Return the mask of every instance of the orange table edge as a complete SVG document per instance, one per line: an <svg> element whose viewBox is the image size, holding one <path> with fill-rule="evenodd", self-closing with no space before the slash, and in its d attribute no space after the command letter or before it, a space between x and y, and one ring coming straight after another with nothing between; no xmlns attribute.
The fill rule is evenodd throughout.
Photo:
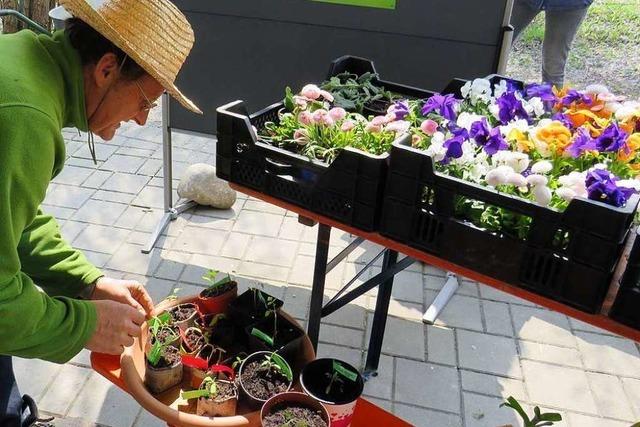
<svg viewBox="0 0 640 427"><path fill-rule="evenodd" d="M337 221L297 206L274 198L261 193L233 183L228 183L232 188L243 193L330 227L337 228L354 235L362 237L367 240L444 270L463 276L469 279L494 288L568 316L640 343L640 331L632 328L603 315L586 313L561 303L479 273L398 242L376 233L366 232L343 224Z"/></svg>
<svg viewBox="0 0 640 427"><path fill-rule="evenodd" d="M370 402L360 397L357 404L356 409L352 423L352 427L369 427L373 425L378 425L388 427L411 427L412 425L396 417L392 414ZM121 376L120 361L120 357L92 352L90 356L91 364L93 369L112 383L127 393L127 388Z"/></svg>

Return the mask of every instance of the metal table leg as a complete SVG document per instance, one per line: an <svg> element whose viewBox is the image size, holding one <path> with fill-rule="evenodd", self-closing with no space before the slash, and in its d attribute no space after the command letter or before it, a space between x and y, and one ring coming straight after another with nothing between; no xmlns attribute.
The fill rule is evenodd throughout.
<svg viewBox="0 0 640 427"><path fill-rule="evenodd" d="M309 311L308 336L312 344L315 352L318 342L323 301L325 281L327 270L327 264L331 227L323 224L319 224L316 251L314 272L312 290Z"/></svg>
<svg viewBox="0 0 640 427"><path fill-rule="evenodd" d="M375 375L378 367L384 336L394 277L392 276L379 286L370 339L368 349L364 375L366 377L370 375ZM384 255L382 267L383 272L396 263L398 256L398 252L387 249Z"/></svg>
<svg viewBox="0 0 640 427"><path fill-rule="evenodd" d="M170 221L175 220L179 214L197 205L194 201L188 201L173 207L173 200L172 158L172 152L171 129L169 123L169 95L165 92L162 96L163 147L164 207L165 213L154 230L147 245L141 251L146 254L151 252L156 242Z"/></svg>

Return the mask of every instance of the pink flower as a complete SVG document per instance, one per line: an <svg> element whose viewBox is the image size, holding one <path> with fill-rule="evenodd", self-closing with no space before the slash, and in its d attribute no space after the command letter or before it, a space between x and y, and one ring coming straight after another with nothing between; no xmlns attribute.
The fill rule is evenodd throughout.
<svg viewBox="0 0 640 427"><path fill-rule="evenodd" d="M427 135L433 135L437 130L438 126L437 122L434 121L430 119L426 119L428 120L423 121L420 127L422 131L423 132Z"/></svg>
<svg viewBox="0 0 640 427"><path fill-rule="evenodd" d="M387 116L377 116L373 118L370 123L374 126L381 126L389 122L389 120Z"/></svg>
<svg viewBox="0 0 640 427"><path fill-rule="evenodd" d="M315 124L317 124L331 126L335 123L334 121L326 110L322 109L317 109L313 114L313 120Z"/></svg>
<svg viewBox="0 0 640 427"><path fill-rule="evenodd" d="M306 109L308 104L308 99L302 96L295 95L293 98L296 105L302 108L302 109Z"/></svg>
<svg viewBox="0 0 640 427"><path fill-rule="evenodd" d="M325 100L329 102L333 102L334 100L334 98L332 94L327 91L324 90L320 90L320 94Z"/></svg>
<svg viewBox="0 0 640 427"><path fill-rule="evenodd" d="M306 111L302 111L298 116L298 121L302 124L307 125L312 125L314 120L313 116L310 112Z"/></svg>
<svg viewBox="0 0 640 427"><path fill-rule="evenodd" d="M309 84L304 86L300 93L303 96L309 99L314 100L318 99L321 95L321 91L317 86L312 84Z"/></svg>
<svg viewBox="0 0 640 427"><path fill-rule="evenodd" d="M339 121L345 118L347 114L345 110L344 109L339 107L336 107L331 109L328 113L331 118L335 121Z"/></svg>
<svg viewBox="0 0 640 427"><path fill-rule="evenodd" d="M296 142L301 145L304 145L309 142L309 135L307 130L305 129L297 129L294 133L293 137L295 141Z"/></svg>
<svg viewBox="0 0 640 427"><path fill-rule="evenodd" d="M346 120L342 123L341 127L341 131L347 132L348 131L352 130L355 126L355 122L352 120Z"/></svg>
<svg viewBox="0 0 640 427"><path fill-rule="evenodd" d="M382 124L377 124L372 120L371 122L366 125L365 129L367 132L374 133L378 133L382 132Z"/></svg>
<svg viewBox="0 0 640 427"><path fill-rule="evenodd" d="M406 132L410 127L411 125L409 122L401 120L397 121L395 121L388 124L385 129L386 130L391 132L402 133Z"/></svg>

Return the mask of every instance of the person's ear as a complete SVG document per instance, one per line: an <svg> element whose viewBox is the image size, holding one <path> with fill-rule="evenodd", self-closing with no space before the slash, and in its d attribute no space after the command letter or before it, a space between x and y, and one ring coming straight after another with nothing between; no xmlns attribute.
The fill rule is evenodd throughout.
<svg viewBox="0 0 640 427"><path fill-rule="evenodd" d="M107 87L113 83L118 78L119 70L119 65L117 56L113 53L105 53L98 61L93 71L93 74L95 81L97 87L102 88Z"/></svg>

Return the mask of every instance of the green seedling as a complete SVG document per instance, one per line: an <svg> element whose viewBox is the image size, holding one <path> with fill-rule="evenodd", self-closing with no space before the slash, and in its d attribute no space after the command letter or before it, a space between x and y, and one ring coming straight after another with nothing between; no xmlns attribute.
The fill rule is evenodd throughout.
<svg viewBox="0 0 640 427"><path fill-rule="evenodd" d="M506 406L516 411L522 419L524 423L524 427L535 427L552 426L556 422L562 420L562 416L558 413L541 413L540 408L536 406L534 409L534 416L531 420L525 412L520 404L514 397L510 396L507 401L501 404L500 407Z"/></svg>
<svg viewBox="0 0 640 427"><path fill-rule="evenodd" d="M219 271L215 270L209 270L206 274L202 276L202 280L203 279L211 284L207 288L207 290L214 290L231 282L232 281L231 277L227 272L226 277L216 280L220 273Z"/></svg>
<svg viewBox="0 0 640 427"><path fill-rule="evenodd" d="M344 385L345 379L351 382L357 382L358 374L346 368L341 364L334 360L333 365L332 373L326 373L327 377L330 377L330 381L325 391L327 395L331 394L332 387L336 384Z"/></svg>
<svg viewBox="0 0 640 427"><path fill-rule="evenodd" d="M286 361L279 355L274 352L269 355L265 355L265 360L260 364L260 369L267 372L276 372L280 373L286 377L288 381L292 381L293 377L292 371Z"/></svg>
<svg viewBox="0 0 640 427"><path fill-rule="evenodd" d="M199 389L190 391L184 391L181 393L181 397L186 400L203 397L208 398L214 398L217 396L218 392L217 380L214 377L206 376L203 380Z"/></svg>

